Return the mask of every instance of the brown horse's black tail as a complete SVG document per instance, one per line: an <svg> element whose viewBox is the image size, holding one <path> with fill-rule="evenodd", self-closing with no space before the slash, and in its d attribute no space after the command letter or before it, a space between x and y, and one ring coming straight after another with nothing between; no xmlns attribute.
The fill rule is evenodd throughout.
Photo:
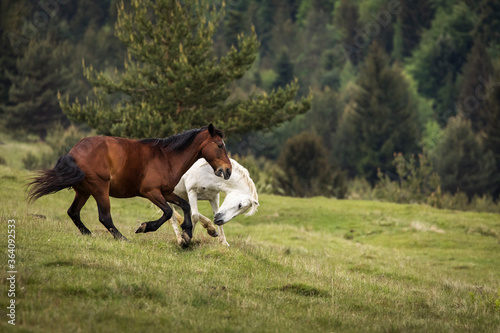
<svg viewBox="0 0 500 333"><path fill-rule="evenodd" d="M84 179L85 175L83 171L76 164L74 159L71 155L67 154L59 158L54 168L48 170L42 171L35 177L32 180L28 185L30 188L28 194L29 201L34 201L43 196L57 192L63 189L72 187Z"/></svg>

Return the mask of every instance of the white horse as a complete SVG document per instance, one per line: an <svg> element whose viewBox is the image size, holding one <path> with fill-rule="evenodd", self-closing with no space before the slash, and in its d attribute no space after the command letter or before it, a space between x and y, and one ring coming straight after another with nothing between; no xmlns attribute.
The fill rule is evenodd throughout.
<svg viewBox="0 0 500 333"><path fill-rule="evenodd" d="M202 158L197 161L183 176L175 188L174 193L186 200L188 200L191 207L193 230L199 220L207 230L208 234L214 237L218 236L221 243L228 246L223 229L223 225L237 216L246 212L246 217L255 214L259 204L257 191L254 183L249 174L248 170L233 159L230 159L232 166L232 173L230 179L226 180L216 176L208 163ZM214 223L218 226L219 234L210 220L198 211L198 200L209 200L214 214ZM172 216L171 223L179 243L182 240L178 228L181 217L174 209L174 215ZM221 207L219 209L219 192L225 192L227 195Z"/></svg>

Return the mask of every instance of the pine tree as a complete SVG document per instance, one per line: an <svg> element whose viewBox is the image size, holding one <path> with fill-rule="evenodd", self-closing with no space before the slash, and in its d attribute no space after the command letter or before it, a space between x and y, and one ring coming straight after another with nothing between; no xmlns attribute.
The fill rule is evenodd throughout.
<svg viewBox="0 0 500 333"><path fill-rule="evenodd" d="M355 27L358 25L359 17L358 6L354 4L349 0L341 0L336 7L334 18L335 25L339 28L342 34L342 46L345 52L348 56L348 60L352 62L356 66L362 58L362 53L360 49L355 46L356 44L354 40L356 33Z"/></svg>
<svg viewBox="0 0 500 333"><path fill-rule="evenodd" d="M417 1L400 1L401 10L397 20L401 30L401 52L403 57L407 57L411 55L412 51L418 46L422 36L423 31L430 28L432 20L435 14L435 6L432 2L432 0L421 0Z"/></svg>
<svg viewBox="0 0 500 333"><path fill-rule="evenodd" d="M240 11L232 9L228 11L228 17L226 23L225 21L224 33L226 45L229 47L233 46L237 46L238 42L238 35L244 31L244 22L243 15Z"/></svg>
<svg viewBox="0 0 500 333"><path fill-rule="evenodd" d="M449 118L447 127L445 128L443 137L436 148L433 154L434 165L442 181L442 189L451 193L455 193L458 191L464 191L470 198L474 195L481 195L485 193L491 193L494 189L494 185L498 185L498 180L494 156L492 152L486 149L477 135L475 135L471 127L470 121L460 116Z"/></svg>
<svg viewBox="0 0 500 333"><path fill-rule="evenodd" d="M486 124L485 106L486 107L485 100L491 88L485 84L492 81L493 66L485 45L481 39L476 39L473 47L467 58L467 62L464 66L461 91L458 100L458 108L460 113L471 120L472 129L476 132L481 131Z"/></svg>
<svg viewBox="0 0 500 333"><path fill-rule="evenodd" d="M286 88L275 91L268 95L254 96L248 99L227 101L230 95L229 86L234 80L241 78L255 60L258 46L257 37L254 31L247 37L239 36L237 47L231 48L227 54L219 59L214 56L213 45L213 36L223 16L221 11L207 5L205 1L189 0L185 1L163 0L134 0L131 4L131 12L127 11L122 4L118 11L116 28L118 36L127 48L128 55L123 72L116 72L115 77L111 77L105 73L96 71L91 67L85 67L85 75L94 87L95 100L88 99L83 106L78 100L70 104L67 98L60 98L62 109L72 119L89 124L101 133L133 137L163 137L194 127L200 127L212 121L227 132L242 132L270 127L292 118L297 114L305 112L309 108L310 100L306 98L294 103L298 85L296 81L290 83Z"/></svg>
<svg viewBox="0 0 500 333"><path fill-rule="evenodd" d="M477 38L481 38L485 43L488 47L492 43L500 43L500 0L484 0L479 3L480 13L477 22L474 37Z"/></svg>
<svg viewBox="0 0 500 333"><path fill-rule="evenodd" d="M491 179L492 190L495 198L500 198L500 86L495 86L487 98L485 107L483 109L484 113L483 114L486 124L483 130L484 136L484 147L492 153L495 160L497 171L498 171L496 177ZM498 62L495 76L493 78L496 82L500 82L500 62Z"/></svg>
<svg viewBox="0 0 500 333"><path fill-rule="evenodd" d="M416 103L412 99L408 85L397 65L390 66L388 56L377 43L373 43L360 70L357 89L352 100L348 105L342 120L341 130L336 141L340 144L337 148L342 168L364 177L373 183L377 178L377 167L384 172L395 172L392 162L394 153L410 154L415 149L420 132L418 127Z"/></svg>
<svg viewBox="0 0 500 333"><path fill-rule="evenodd" d="M2 51L0 54L0 119L4 119L6 117L5 112L5 107L11 104L9 101L9 90L12 83L9 77L9 72L11 76L16 74L16 59L21 53L22 48L27 45L28 39L18 34L14 33L17 22L21 21L22 17L26 16L31 8L23 4L15 2L2 1L0 4L0 48Z"/></svg>
<svg viewBox="0 0 500 333"><path fill-rule="evenodd" d="M418 83L419 92L425 97L435 99L434 107L436 115L441 125L445 124L448 116L452 114L455 109L455 103L458 96L457 79L459 73L473 44L472 33L474 29L474 15L464 2L459 2L450 9L440 8L437 12L430 29L424 32L419 46L414 52L409 64L408 69Z"/></svg>
<svg viewBox="0 0 500 333"><path fill-rule="evenodd" d="M288 52L283 52L277 62L276 67L276 72L278 76L273 83L273 88L284 87L292 81L294 77L293 70L293 65L290 60Z"/></svg>
<svg viewBox="0 0 500 333"><path fill-rule="evenodd" d="M320 137L310 132L303 132L287 140L286 144L279 157L277 163L284 174L277 176L277 180L287 195L302 197L308 197L320 195L343 197L346 191L344 175L338 171L334 171L328 162L328 153L322 142Z"/></svg>
<svg viewBox="0 0 500 333"><path fill-rule="evenodd" d="M32 39L21 57L17 59L15 71L7 74L12 83L9 92L9 105L5 107L5 128L37 134L44 139L48 127L56 123L68 124L68 120L61 110L56 96L58 91L66 92L76 95L84 89L83 82L79 81L72 68L74 49L68 42L61 43L57 45L48 37L40 41Z"/></svg>
<svg viewBox="0 0 500 333"><path fill-rule="evenodd" d="M274 14L273 1L264 0L259 2L258 11L256 19L256 28L260 43L261 43L260 51L260 55L263 57L268 55L272 55L272 47L271 43L272 37L272 30L274 23Z"/></svg>

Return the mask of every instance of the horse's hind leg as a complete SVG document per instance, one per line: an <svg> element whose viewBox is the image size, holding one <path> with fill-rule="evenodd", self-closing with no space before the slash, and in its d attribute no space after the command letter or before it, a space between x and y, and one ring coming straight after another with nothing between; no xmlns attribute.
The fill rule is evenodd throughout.
<svg viewBox="0 0 500 333"><path fill-rule="evenodd" d="M90 235L91 233L82 222L80 216L80 211L87 201L90 195L87 193L80 192L75 189L75 197L73 202L67 212L69 216L80 231L84 235Z"/></svg>
<svg viewBox="0 0 500 333"><path fill-rule="evenodd" d="M98 194L92 194L97 203L99 216L99 220L114 237L115 239L119 240L123 240L128 241L118 230L113 223L110 211L110 207L109 194L100 193Z"/></svg>

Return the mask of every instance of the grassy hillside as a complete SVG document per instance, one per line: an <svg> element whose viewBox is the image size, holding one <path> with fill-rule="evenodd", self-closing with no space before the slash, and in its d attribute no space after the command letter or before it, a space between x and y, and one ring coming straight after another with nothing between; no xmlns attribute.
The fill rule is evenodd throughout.
<svg viewBox="0 0 500 333"><path fill-rule="evenodd" d="M139 198L112 200L112 213L117 227L131 242L116 242L98 221L96 204L91 198L82 212L82 220L95 235L82 237L65 213L73 198L72 191L64 191L41 199L30 207L25 203L23 183L30 174L17 168L8 158L8 165L0 167L1 261L0 332L141 332L157 330L163 332L344 332L455 331L496 332L500 330L500 215L437 210L426 206L360 201L340 201L323 198L299 199L261 195L259 213L252 217L239 217L225 227L230 249L221 246L198 225L193 246L185 251L178 247L171 227L166 224L157 233L133 234L138 222L152 219L156 210L147 200ZM16 327L7 324L7 219L16 219ZM210 217L208 204L200 207Z"/></svg>

